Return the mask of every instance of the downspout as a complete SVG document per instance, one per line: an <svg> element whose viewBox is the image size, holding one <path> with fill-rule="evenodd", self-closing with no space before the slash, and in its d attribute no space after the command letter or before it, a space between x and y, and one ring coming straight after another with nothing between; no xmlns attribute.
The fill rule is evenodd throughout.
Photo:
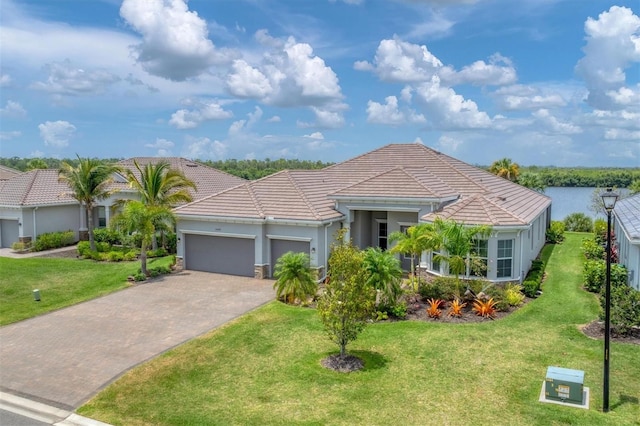
<svg viewBox="0 0 640 426"><path fill-rule="evenodd" d="M36 212L39 206L35 206L33 210L33 237L34 243L37 236L37 229Z"/></svg>
<svg viewBox="0 0 640 426"><path fill-rule="evenodd" d="M325 239L324 243L325 247L324 271L324 273L323 277L317 280L318 284L323 282L326 280L328 268L329 245L328 242L328 229L331 225L333 223L329 223L325 225L324 233L325 231Z"/></svg>
<svg viewBox="0 0 640 426"><path fill-rule="evenodd" d="M524 276L523 263L522 265L523 257L523 240L522 236L523 230L518 231L518 237L520 241L520 249L519 257L520 259L519 264L521 271L520 270L519 282L521 286L522 284L524 279L523 274Z"/></svg>

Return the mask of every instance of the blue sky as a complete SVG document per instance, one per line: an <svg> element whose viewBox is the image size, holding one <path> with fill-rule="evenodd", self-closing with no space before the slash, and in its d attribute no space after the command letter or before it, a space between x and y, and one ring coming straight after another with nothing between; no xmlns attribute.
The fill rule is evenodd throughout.
<svg viewBox="0 0 640 426"><path fill-rule="evenodd" d="M292 158L340 161L392 142L419 142L470 163L485 165L505 156L523 165L640 167L640 22L638 1L560 0L243 0L2 0L0 12L0 157L85 157L180 156L193 159Z"/></svg>

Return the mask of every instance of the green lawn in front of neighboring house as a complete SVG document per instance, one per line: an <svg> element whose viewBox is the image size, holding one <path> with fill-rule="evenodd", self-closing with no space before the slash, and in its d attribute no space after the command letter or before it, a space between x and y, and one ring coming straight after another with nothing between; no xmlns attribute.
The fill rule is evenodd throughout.
<svg viewBox="0 0 640 426"><path fill-rule="evenodd" d="M16 259L0 257L0 326L29 318L113 292L128 286L127 277L140 269L140 262L122 262L114 263L64 258L32 258ZM170 265L171 257L149 259L149 267ZM39 289L41 301L36 302L33 295L35 289Z"/></svg>
<svg viewBox="0 0 640 426"><path fill-rule="evenodd" d="M602 378L603 344L582 334L578 327L598 317L597 298L581 289L582 257L579 244L586 234L568 233L566 241L554 248L549 261L543 295L506 318L480 323L458 324L410 321L375 323L347 348L365 360L365 370L347 374L334 372L321 367L320 360L338 350L326 337L316 312L312 309L287 306L275 301L199 338L193 340L127 373L78 410L80 414L116 425L261 425L284 424L319 425L388 425L392 424L459 425L640 425L640 346L612 342L611 354L611 413L602 413ZM548 365L585 370L585 385L591 389L590 410L538 402L538 398Z"/></svg>

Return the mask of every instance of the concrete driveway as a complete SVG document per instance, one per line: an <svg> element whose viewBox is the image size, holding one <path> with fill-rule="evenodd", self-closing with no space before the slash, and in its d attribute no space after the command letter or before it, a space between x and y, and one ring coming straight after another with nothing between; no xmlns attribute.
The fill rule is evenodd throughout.
<svg viewBox="0 0 640 426"><path fill-rule="evenodd" d="M112 381L131 368L169 349L221 325L275 298L272 281L191 271L184 272L163 276L112 294L51 313L0 328L0 388L4 391L67 410L74 410Z"/></svg>

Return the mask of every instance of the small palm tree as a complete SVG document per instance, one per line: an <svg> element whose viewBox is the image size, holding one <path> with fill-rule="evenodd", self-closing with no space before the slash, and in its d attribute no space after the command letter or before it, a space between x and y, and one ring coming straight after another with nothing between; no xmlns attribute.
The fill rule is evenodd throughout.
<svg viewBox="0 0 640 426"><path fill-rule="evenodd" d="M493 162L489 169L490 172L504 178L514 182L518 180L519 172L519 165L508 158L503 158L494 162Z"/></svg>
<svg viewBox="0 0 640 426"><path fill-rule="evenodd" d="M87 216L87 225L91 250L96 250L93 232L93 209L97 200L105 199L115 192L110 186L113 180L113 174L119 172L120 168L114 165L109 164L105 164L96 159L82 158L78 157L78 166L74 166L67 162L63 162L59 171L59 181L67 183L71 191L71 196L84 206Z"/></svg>
<svg viewBox="0 0 640 426"><path fill-rule="evenodd" d="M277 298L284 298L288 303L292 303L297 299L304 300L315 295L317 291L317 284L311 271L309 256L305 253L295 253L290 251L281 256L276 262L274 277L277 279L273 286L276 291Z"/></svg>
<svg viewBox="0 0 640 426"><path fill-rule="evenodd" d="M380 291L382 295L382 304L389 306L394 306L402 292L400 285L403 272L399 260L387 251L383 251L378 247L365 249L364 258L364 268L367 274L367 284Z"/></svg>
<svg viewBox="0 0 640 426"><path fill-rule="evenodd" d="M389 236L389 241L396 244L390 250L391 253L399 253L406 254L411 256L411 271L412 281L415 276L415 259L420 257L423 252L427 250L436 248L439 244L438 240L438 236L432 224L423 223L408 228L406 232L392 232Z"/></svg>
<svg viewBox="0 0 640 426"><path fill-rule="evenodd" d="M140 201L134 200L130 200L124 204L123 210L112 219L111 226L120 231L128 234L136 232L141 234L142 238L140 258L141 264L141 271L144 275L148 275L147 266L147 249L149 246L156 229L154 223L161 222L165 223L168 222L175 224L175 217L170 209L164 206L147 206Z"/></svg>

